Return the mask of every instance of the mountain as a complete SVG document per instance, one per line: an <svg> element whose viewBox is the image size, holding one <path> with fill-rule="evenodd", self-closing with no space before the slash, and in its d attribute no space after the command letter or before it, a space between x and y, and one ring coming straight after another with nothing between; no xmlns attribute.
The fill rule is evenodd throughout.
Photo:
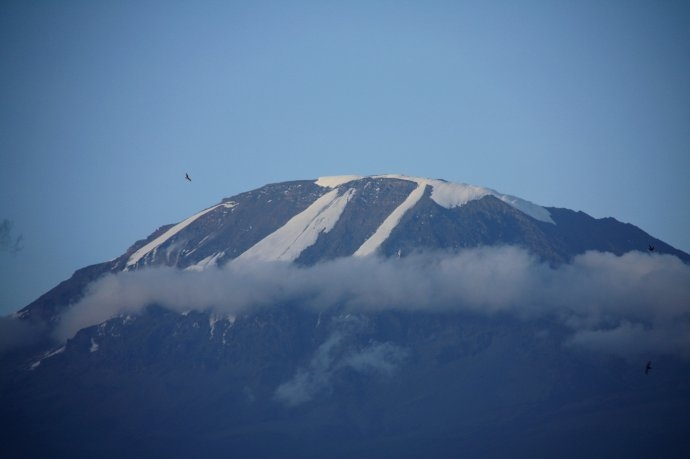
<svg viewBox="0 0 690 459"><path fill-rule="evenodd" d="M684 438L690 415L688 348L689 256L630 224L565 209L541 206L482 187L414 177L387 175L330 177L273 184L223 200L176 224L163 226L112 261L82 269L7 320L33 329L30 342L0 355L2 417L11 420L0 451L4 457L108 457L164 455L175 457L228 455L234 457L424 457L586 456L681 457L690 454ZM651 375L643 374L647 360L654 360Z"/></svg>
<svg viewBox="0 0 690 459"><path fill-rule="evenodd" d="M137 242L122 255L114 260L78 270L73 276L19 312L21 316L49 322L80 297L85 286L106 273L162 266L199 270L212 266L222 266L235 259L282 260L309 265L339 257L368 255L401 256L420 250L458 250L464 248L505 244L519 245L551 263L563 263L588 250L606 251L617 255L654 246L656 252L672 254L688 263L690 256L651 236L633 225L619 222L613 218L595 219L582 212L541 206L482 187L413 177L388 175L368 177L346 176L273 184L228 198L176 224L161 227L144 240Z"/></svg>

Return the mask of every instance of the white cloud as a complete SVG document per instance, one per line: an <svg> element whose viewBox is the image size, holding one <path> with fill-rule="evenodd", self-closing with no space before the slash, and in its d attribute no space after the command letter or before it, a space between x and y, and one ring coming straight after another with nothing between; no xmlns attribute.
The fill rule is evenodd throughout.
<svg viewBox="0 0 690 459"><path fill-rule="evenodd" d="M684 337L690 336L690 267L674 256L633 252L618 256L609 253L589 252L574 258L571 263L555 267L539 261L524 250L516 247L487 247L466 250L456 254L422 253L399 259L364 257L343 258L309 267L300 267L284 262L260 262L232 263L221 269L210 269L200 272L158 268L109 275L93 283L84 298L64 313L58 332L60 339L69 338L81 328L99 323L119 314L134 313L151 304L159 304L174 310L210 310L235 315L256 308L295 302L309 308L325 309L337 306L356 311L393 309L439 311L473 311L488 314L507 312L525 319L548 316L556 318L573 330L572 344L619 354L649 350L679 353ZM631 336L637 337L630 346Z"/></svg>

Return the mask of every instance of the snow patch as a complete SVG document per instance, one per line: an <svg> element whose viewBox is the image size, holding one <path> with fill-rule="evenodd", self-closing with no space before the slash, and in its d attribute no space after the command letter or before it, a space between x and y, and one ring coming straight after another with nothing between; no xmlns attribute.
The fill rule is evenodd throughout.
<svg viewBox="0 0 690 459"><path fill-rule="evenodd" d="M50 351L44 354L44 356L37 361L31 364L30 369L33 370L36 368L45 360L61 353L65 351L66 348L67 347L63 346L53 351Z"/></svg>
<svg viewBox="0 0 690 459"><path fill-rule="evenodd" d="M195 214L179 223L133 253L128 260L126 265L125 270L129 270L133 266L137 264L141 259L151 252L155 250L162 244L183 230L199 218L208 213L220 207L228 208L232 208L236 206L237 202L228 201L211 207Z"/></svg>
<svg viewBox="0 0 690 459"><path fill-rule="evenodd" d="M555 221L551 217L549 211L543 207L533 203L513 196L500 194L494 194L494 196L513 207L537 220L549 223L556 225Z"/></svg>
<svg viewBox="0 0 690 459"><path fill-rule="evenodd" d="M390 235L392 231L397 225L404 214L417 203L424 193L426 185L418 184L417 188L410 193L403 203L400 204L383 222L377 229L374 234L361 245L353 255L356 256L366 256L375 252Z"/></svg>
<svg viewBox="0 0 690 459"><path fill-rule="evenodd" d="M197 263L193 265L188 266L184 271L203 271L210 266L217 266L217 260L226 254L224 250L220 252L216 253L204 258Z"/></svg>
<svg viewBox="0 0 690 459"><path fill-rule="evenodd" d="M133 321L136 320L136 316L130 314L126 314L128 315L121 316L123 326Z"/></svg>
<svg viewBox="0 0 690 459"><path fill-rule="evenodd" d="M495 197L537 220L553 224L556 224L552 219L548 210L543 207L517 197L503 194L489 188L465 184L452 183L437 179L431 179L395 174L370 176L373 178L380 178L404 180L416 183L420 186L428 185L432 187L432 193L431 198L442 207L449 208L459 207L471 201L490 195ZM347 183L347 182L364 178L357 176L337 176L333 177L325 177L318 180L325 184L329 184L333 187L339 186L339 182ZM412 193L418 192L417 188Z"/></svg>
<svg viewBox="0 0 690 459"><path fill-rule="evenodd" d="M355 193L355 189L349 189L339 197L339 189L334 189L319 198L305 210L291 219L283 226L257 243L234 260L293 261L298 258L302 251L314 244L321 233L328 233L335 225L339 219L345 207Z"/></svg>
<svg viewBox="0 0 690 459"><path fill-rule="evenodd" d="M214 335L216 324L222 319L219 317L214 315L210 315L209 317L209 321L210 335L209 339L212 339Z"/></svg>
<svg viewBox="0 0 690 459"><path fill-rule="evenodd" d="M238 204L237 202L233 201L226 201L224 202L223 202L217 206L216 207L222 206L227 209L231 209L237 206Z"/></svg>
<svg viewBox="0 0 690 459"><path fill-rule="evenodd" d="M225 329L223 332L222 339L222 344L225 345L227 344L226 337L226 335L228 331L234 324L237 318L233 315L231 315L226 317L226 319L229 325Z"/></svg>
<svg viewBox="0 0 690 459"><path fill-rule="evenodd" d="M464 184L456 184L435 180L427 180L427 183L431 185L433 189L431 197L435 202L443 207L448 208L460 207L470 201L479 199L487 195L496 193L486 188Z"/></svg>
<svg viewBox="0 0 690 459"><path fill-rule="evenodd" d="M450 183L442 180L413 177L401 175L381 175L373 178L391 178L415 182L419 185L428 185L432 186L432 193L431 198L438 204L443 207L448 208L460 207L470 201L479 199L485 196L490 195L495 197L537 220L553 224L555 223L546 209L533 203L514 196L502 194L494 190L488 188L465 184Z"/></svg>
<svg viewBox="0 0 690 459"><path fill-rule="evenodd" d="M424 178L395 174L370 176L373 178L381 178L405 180L415 182L423 189L423 185L430 185L432 189L432 199L438 204L446 208L452 208L461 206L472 200L476 200L488 195L493 196L510 205L520 211L540 221L555 224L548 211L543 207L517 197L503 194L488 188L465 184L452 183L441 180ZM320 177L315 183L320 186L330 188L335 188L347 183L365 178L365 176L349 175L335 176Z"/></svg>
<svg viewBox="0 0 690 459"><path fill-rule="evenodd" d="M222 315L211 314L209 317L209 324L210 332L209 340L213 339L218 322L227 321L229 325L228 325L223 333L223 341L225 336L225 331L234 324L235 320L235 315L220 316ZM225 344L224 340L222 344Z"/></svg>
<svg viewBox="0 0 690 459"><path fill-rule="evenodd" d="M333 227L354 190L350 188L346 193L337 198L335 192L342 186L368 177L356 175L323 176L314 182L319 186L332 189L303 212L289 221L284 227L276 231L241 255L238 259L282 260L289 261L295 260L303 250L315 242L320 232L328 232ZM462 206L471 201L488 196L493 196L536 220L555 224L549 213L545 208L514 196L502 194L492 189L472 185L452 183L440 180L393 174L369 176L375 179L394 179L414 182L418 185L397 208L389 214L375 232L355 251L354 256L365 256L375 253L399 223L404 214L414 206L423 196L427 186L431 187L431 199L439 205L449 209Z"/></svg>
<svg viewBox="0 0 690 459"><path fill-rule="evenodd" d="M98 351L99 347L98 343L92 338L91 337L91 341L90 352L93 353L97 351Z"/></svg>
<svg viewBox="0 0 690 459"><path fill-rule="evenodd" d="M315 184L322 187L330 188L334 188L350 182L364 178L363 176L353 175L344 175L340 176L331 176L321 177L316 180Z"/></svg>

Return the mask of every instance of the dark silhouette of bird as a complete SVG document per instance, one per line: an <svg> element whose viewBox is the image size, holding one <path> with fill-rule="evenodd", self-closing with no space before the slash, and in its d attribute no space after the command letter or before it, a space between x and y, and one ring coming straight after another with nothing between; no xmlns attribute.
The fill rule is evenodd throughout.
<svg viewBox="0 0 690 459"><path fill-rule="evenodd" d="M649 244L651 245L648 246L648 250L651 252L653 252L655 249L654 245Z"/></svg>
<svg viewBox="0 0 690 459"><path fill-rule="evenodd" d="M191 182L192 181L187 172L185 175L185 179Z"/></svg>
<svg viewBox="0 0 690 459"><path fill-rule="evenodd" d="M648 361L645 368L645 373L647 376L652 368L651 363L651 361Z"/></svg>

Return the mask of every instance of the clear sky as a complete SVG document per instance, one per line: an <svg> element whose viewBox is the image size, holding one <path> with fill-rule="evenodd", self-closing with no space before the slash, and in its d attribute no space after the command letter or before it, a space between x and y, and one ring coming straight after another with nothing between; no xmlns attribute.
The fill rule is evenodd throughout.
<svg viewBox="0 0 690 459"><path fill-rule="evenodd" d="M23 236L21 251L0 251L0 314L18 310L83 266L113 259L161 225L176 222L226 197L270 183L328 175L398 173L482 185L544 205L579 209L595 217L611 216L635 225L678 248L690 253L690 5L684 1L312 1L4 1L0 6L0 220L12 221L12 237ZM183 180L187 171L194 182Z"/></svg>

